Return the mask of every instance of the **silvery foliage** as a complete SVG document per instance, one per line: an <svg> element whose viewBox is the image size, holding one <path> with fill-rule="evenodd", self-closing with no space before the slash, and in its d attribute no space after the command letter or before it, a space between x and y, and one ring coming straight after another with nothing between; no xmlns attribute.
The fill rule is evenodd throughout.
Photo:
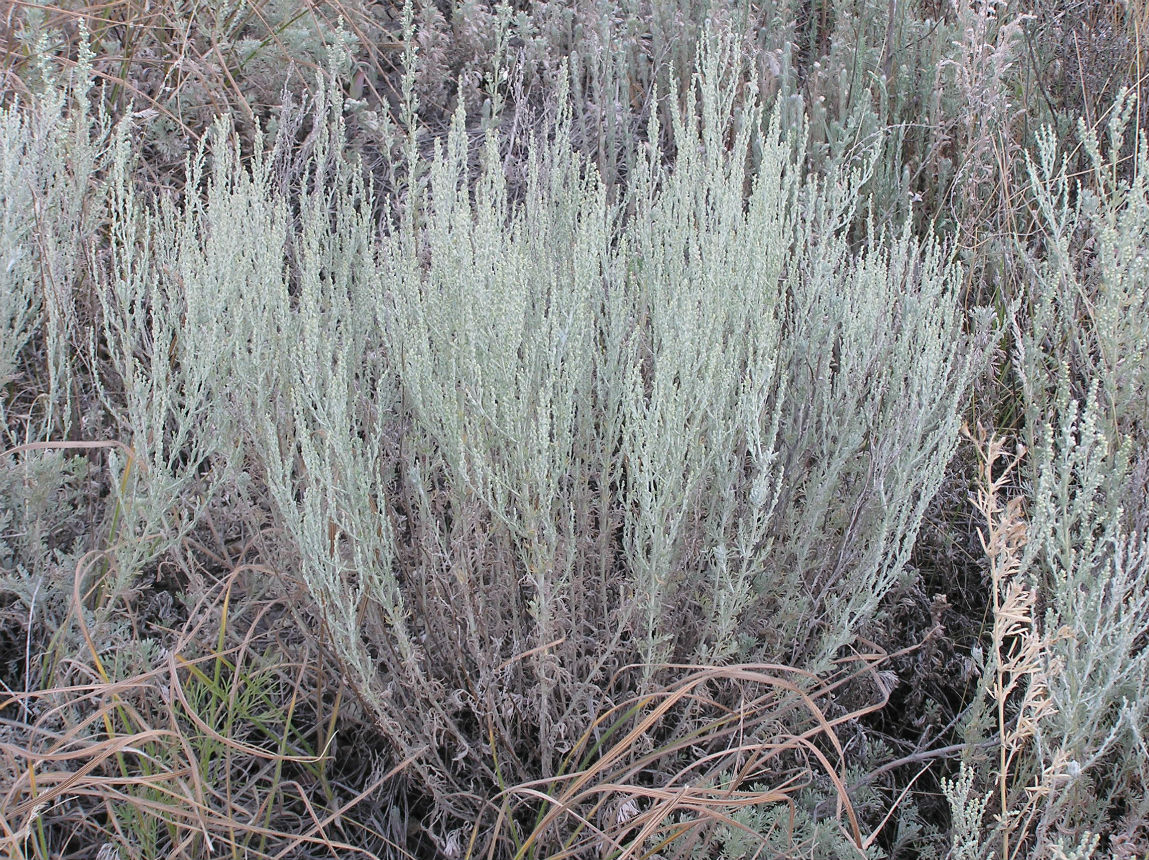
<svg viewBox="0 0 1149 860"><path fill-rule="evenodd" d="M0 201L4 205L0 220L0 367L0 383L6 387L16 379L19 359L38 327L40 311L40 287L34 250L35 242L32 234L35 224L32 200L33 190L25 180L25 173L32 160L29 152L34 146L31 114L15 106L0 113Z"/></svg>
<svg viewBox="0 0 1149 860"><path fill-rule="evenodd" d="M70 348L76 338L77 316L73 293L85 271L86 241L102 212L103 188L97 177L105 159L110 123L104 114L92 115L87 103L92 83L90 47L83 29L78 61L65 82L56 79L46 41L38 43L42 86L27 106L16 102L0 112L0 387L16 380L22 353L37 337L42 338L49 386L46 408L31 436L40 438L73 418ZM0 397L0 420L5 419L5 404Z"/></svg>
<svg viewBox="0 0 1149 860"><path fill-rule="evenodd" d="M120 446L108 451L113 503L109 516L107 541L114 575L111 590L117 594L149 563L175 547L191 531L216 493L232 478L230 465L238 454L233 440L216 419L216 406L230 367L220 358L230 340L223 304L205 309L208 299L197 290L214 286L209 274L201 271L195 245L205 227L198 201L178 210L167 198L150 205L139 196L132 173L132 118L120 120L113 135L109 184L110 223L106 259L97 268L97 289L100 312L98 331L89 341L89 364L102 369L94 381ZM213 241L227 241L220 232Z"/></svg>
<svg viewBox="0 0 1149 860"><path fill-rule="evenodd" d="M907 233L874 232L861 254L851 256L844 233L865 175L854 174L827 179L801 225L806 257L793 265L787 362L791 402L779 433L785 476L777 542L767 575L780 606L797 599L795 623L777 632L811 668L821 669L866 626L877 621L881 598L908 573L906 566L921 520L954 451L962 413L973 376L983 368L991 335L986 317L978 314L967 337L958 295L962 272L936 241L919 242Z"/></svg>
<svg viewBox="0 0 1149 860"><path fill-rule="evenodd" d="M1107 153L1103 154L1095 133L1082 127L1081 136L1093 163L1093 174L1075 190L1057 153L1057 139L1048 131L1040 137L1035 159L1029 160L1030 182L1046 251L1030 273L1031 320L1017 322L1017 365L1023 388L1032 453L1030 544L1027 557L1041 585L1046 636L1051 636L1049 697L1057 710L1039 724L1033 766L1055 791L1042 812L1038 834L1051 841L1061 828L1083 825L1095 828L1119 808L1132 820L1149 814L1142 788L1149 775L1144 727L1149 719L1149 656L1143 644L1149 628L1149 550L1144 511L1144 465L1149 454L1147 418L1149 331L1144 322L1149 300L1146 259L1149 242L1149 202L1144 181L1149 159L1143 140L1128 178L1122 178L1119 163L1131 103L1122 96L1112 112Z"/></svg>
<svg viewBox="0 0 1149 860"><path fill-rule="evenodd" d="M652 668L668 660L724 661L738 655L742 615L762 597L755 580L770 542L769 530L783 474L777 436L788 393L782 366L786 268L793 260L795 218L801 177L775 119L763 133L760 107L737 103L731 80L723 80L723 66L733 72L731 56L712 44L700 54L705 72L688 91L689 103L701 105L683 113L671 99L677 157L673 170L662 166L658 152L639 152L633 181L633 210L619 246L625 265L621 280L610 285L604 304L603 400L607 426L617 427L624 487L619 501L624 512L623 544L634 595L641 658ZM697 607L701 615L684 625L682 613ZM749 170L752 148L759 163L753 175ZM728 143L724 132L731 121L736 129ZM647 138L659 140L656 119Z"/></svg>
<svg viewBox="0 0 1149 860"><path fill-rule="evenodd" d="M950 833L951 847L950 856L956 860L981 860L988 855L990 849L983 841L983 823L987 806L991 797L990 793L978 795L974 787L975 771L963 762L956 777L951 780L943 778L941 782L942 791L951 809L952 821Z"/></svg>
<svg viewBox="0 0 1149 860"><path fill-rule="evenodd" d="M265 483L291 559L356 687L445 809L455 809L474 779L530 778L536 771L494 773L533 738L543 773L602 709L605 684L618 667L638 660L647 686L669 661L792 660L819 671L873 624L884 596L903 576L920 519L954 449L961 409L986 345L966 335L956 291L962 274L938 244L870 226L870 240L855 253L848 237L865 171L806 178L794 153L802 148L754 103L739 99L733 47L714 39L700 52L700 73L672 111L675 161L652 149L636 153L627 195L611 203L596 170L573 152L566 108L531 151L523 196L511 200L492 130L482 144L477 179L461 112L436 152L398 222L376 228L371 193L343 149L342 100L332 89L316 97L307 158L283 185L287 134L273 155L241 164L224 125L191 162L186 201L142 211L121 181L113 243L119 275L106 299L106 330L130 395L124 419L160 486L150 509L166 517L193 465L215 477L242 448L250 474Z"/></svg>
<svg viewBox="0 0 1149 860"><path fill-rule="evenodd" d="M66 612L76 558L91 545L88 493L89 460L73 451L36 448L78 431L74 347L83 340L75 295L84 286L88 271L88 240L104 215L106 188L101 176L108 164L107 142L111 124L105 114L89 110L92 55L82 26L77 62L65 78L58 77L45 40L39 40L38 85L25 103L17 99L0 112L0 424L3 428L0 465L0 590L17 595L28 607L29 625L43 612L58 618Z"/></svg>
<svg viewBox="0 0 1149 860"><path fill-rule="evenodd" d="M863 171L832 174L822 181L803 177L775 123L760 134L756 108L736 103L732 84L720 76L731 64L707 45L699 55L702 71L692 98L701 107L675 119L676 162L673 170L657 169L640 157L635 179L635 213L623 235L633 287L608 293L608 321L617 329L636 319L623 386L621 422L627 479L625 544L637 593L644 595L643 652L648 659L789 659L820 670L874 618L883 595L903 576L919 523L955 447L959 418L972 376L985 360L986 322L975 323L978 343L965 336L956 291L962 274L936 243L919 244L906 232L875 235L859 255L852 252L847 235L866 177ZM666 595L676 596L678 609L702 607L706 633L689 653L670 646L667 633L676 626Z"/></svg>
<svg viewBox="0 0 1149 860"><path fill-rule="evenodd" d="M424 574L444 578L442 593L457 594L462 606L475 600L459 617L467 647L482 649L504 635L502 646L522 651L572 635L572 622L586 610L588 575L578 553L580 511L591 465L587 457L597 443L592 397L596 309L601 300L609 243L609 220L602 183L575 157L567 138L569 115L559 116L554 144L537 146L528 160L526 189L520 205L510 204L492 132L485 137L483 170L472 195L468 181L468 146L461 112L430 170L425 233L396 237L385 244L384 261L394 303L394 333L404 400L416 425L411 444L416 511L427 524L439 518L428 492L438 460L448 477L456 528L425 530L426 550L446 568ZM520 579L485 587L486 575L459 547L463 512L477 508L507 553L494 576ZM554 654L544 649L531 658L541 713L549 713L556 671Z"/></svg>

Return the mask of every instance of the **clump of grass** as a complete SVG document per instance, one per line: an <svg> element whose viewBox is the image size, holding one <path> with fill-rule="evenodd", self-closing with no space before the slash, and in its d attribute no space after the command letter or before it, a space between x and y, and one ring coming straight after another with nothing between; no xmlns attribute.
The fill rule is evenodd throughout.
<svg viewBox="0 0 1149 860"><path fill-rule="evenodd" d="M652 856L689 857L709 851L727 828L738 831L765 850L772 834L758 833L731 817L732 812L750 807L780 806L793 809L793 795L812 781L811 769L828 778L836 789L837 815L856 846L866 846L845 782L846 757L836 735L837 727L884 706L889 695L880 679L876 682L877 698L867 706L831 719L823 713L831 693L854 674L876 675L879 658L823 683L803 673L780 666L744 664L724 667L664 666L659 674L678 677L658 692L621 702L597 718L578 739L554 777L509 787L492 800L499 812L489 834L483 830L487 815L478 821L465 847L456 833L444 848L448 856L502 856L495 848L505 843L507 856L560 858L607 854L624 858ZM482 838L489 839L486 851L481 851Z"/></svg>
<svg viewBox="0 0 1149 860"><path fill-rule="evenodd" d="M78 625L88 653L71 655L51 672L54 686L5 696L0 712L29 714L28 720L6 719L0 749L6 786L0 805L4 812L4 846L10 856L46 858L106 844L121 858L196 857L224 852L230 856L270 857L322 849L356 852L341 836L340 818L394 774L383 774L349 800L333 795L328 748L337 713L324 711L330 704L313 698L323 657L304 642L293 664L283 662L288 646L269 622L284 611L282 604L238 592L262 571L237 569L195 605L158 608L151 636L133 638L114 651L95 645L84 622L86 597L78 593L72 622ZM171 615L187 613L187 620L178 632L165 629ZM77 589L84 573L77 569Z"/></svg>

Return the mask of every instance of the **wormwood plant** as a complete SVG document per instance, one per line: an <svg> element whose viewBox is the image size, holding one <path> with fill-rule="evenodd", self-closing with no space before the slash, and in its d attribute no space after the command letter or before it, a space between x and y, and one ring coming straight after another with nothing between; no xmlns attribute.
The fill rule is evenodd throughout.
<svg viewBox="0 0 1149 860"><path fill-rule="evenodd" d="M772 539L768 531L778 496L781 472L777 435L788 393L783 371L784 272L798 240L794 230L801 176L774 119L764 131L759 106L736 99L737 66L728 43L713 42L699 55L705 70L688 91L689 109L683 115L672 100L673 133L679 157L674 171L665 170L650 154L639 151L632 181L632 210L623 234L626 279L608 289L603 307L604 367L598 388L609 424L618 424L623 547L638 606L639 654L652 669L667 659L721 661L742 656L738 633L743 613L762 598L755 568ZM753 175L748 171L752 145L761 159ZM683 623L689 612L702 612L702 624ZM656 120L652 122L649 139L659 139Z"/></svg>
<svg viewBox="0 0 1149 860"><path fill-rule="evenodd" d="M96 380L99 395L121 445L108 455L115 501L108 524L107 591L114 601L146 566L172 549L195 525L223 481L231 479L230 464L238 454L213 406L222 399L228 342L218 323L213 329L194 291L184 289L185 277L195 277L196 259L185 250L180 227L170 206L145 207L139 199L129 172L131 123L127 119L117 125L111 167L111 226L108 239L108 264L101 272L99 296L103 348L108 355ZM101 366L93 339L89 345L91 366Z"/></svg>
<svg viewBox="0 0 1149 860"><path fill-rule="evenodd" d="M59 75L49 57L41 57L37 72L43 85L36 95L0 110L0 596L5 606L3 682L24 692L50 680L53 671L34 646L41 630L55 631L68 610L71 565L90 544L91 520L98 506L92 497L94 471L87 453L67 442L82 433L82 392L87 386L76 360L89 292L87 249L103 218L106 193L99 174L105 169L110 120L89 106L91 53L81 51L79 66L70 75Z"/></svg>
<svg viewBox="0 0 1149 860"><path fill-rule="evenodd" d="M4 110L0 116L3 126L0 137L4 145L2 160L5 211L3 221L5 227L0 235L3 242L3 288L0 293L0 380L4 387L4 397L0 404L6 420L9 394L17 377L18 364L39 322L40 293L35 276L35 263L28 249L32 245L28 238L34 224L27 215L31 210L28 191L19 194L27 164L31 160L24 155L31 136L25 132L25 124L32 119L17 108ZM18 217L22 211L26 217Z"/></svg>
<svg viewBox="0 0 1149 860"><path fill-rule="evenodd" d="M1149 387L1145 360L1149 335L1137 319L1146 309L1144 248L1149 241L1149 206L1146 189L1147 144L1141 131L1126 133L1135 103L1128 92L1122 92L1109 115L1104 151L1096 129L1080 124L1077 132L1089 160L1089 171L1077 183L1071 182L1057 138L1048 129L1040 136L1035 158L1027 159L1034 208L1039 215L1046 252L1033 265L1033 285L1030 292L1033 322L1032 335L1022 342L1022 371L1028 406L1040 415L1042 407L1055 400L1065 364L1070 395L1081 402L1093 381L1099 385L1109 413L1107 424L1143 445L1147 434L1146 393Z"/></svg>
<svg viewBox="0 0 1149 860"><path fill-rule="evenodd" d="M1145 843L1144 740L1146 675L1145 634L1149 628L1143 487L1135 465L1145 459L1143 356L1147 334L1140 315L1128 317L1125 310L1144 307L1145 146L1140 145L1129 178L1123 178L1117 160L1129 107L1119 99L1109 126L1109 152L1103 155L1095 135L1082 127L1083 143L1093 163L1093 174L1072 188L1052 133L1042 134L1036 160L1029 163L1031 189L1045 250L1032 258L1027 312L1015 316L1016 365L1021 381L1030 447L1025 518L1019 509L994 526L994 518L980 505L992 528L987 546L993 575L1002 563L1011 576L1024 575L1028 584L1011 600L995 601L994 655L986 670L998 713L995 809L1002 850L1006 856L1087 855L1100 845L1111 852L1137 851ZM977 855L976 821L985 805L967 773L949 789L967 857ZM1023 551L1010 541L1008 524L1028 520ZM1014 633L1014 651L1002 656L1001 643ZM994 531L1003 536L994 553Z"/></svg>
<svg viewBox="0 0 1149 860"><path fill-rule="evenodd" d="M87 247L103 214L103 185L96 179L103 167L111 123L103 113L93 113L89 105L92 53L84 42L74 70L61 80L42 42L37 71L42 87L26 104L15 103L0 110L0 419L5 429L5 448L17 442L40 441L57 431L70 435L79 434L73 355L82 316Z"/></svg>
<svg viewBox="0 0 1149 860"><path fill-rule="evenodd" d="M1081 125L1079 135L1093 167L1074 187L1058 158L1058 143L1052 135L1044 134L1036 161L1030 163L1031 184L1049 253L1034 266L1029 297L1033 323L1019 340L1019 364L1034 437L1052 463L1059 463L1067 482L1052 497L1055 508L1079 497L1087 508L1057 520L1067 529L1081 516L1136 539L1146 526L1138 475L1149 445L1146 405L1147 380L1144 357L1149 349L1149 332L1140 322L1148 305L1145 249L1149 241L1149 205L1145 183L1149 154L1141 131L1126 131L1134 107L1126 93L1113 106L1104 149L1096 133ZM1069 570L1075 559L1059 552L1060 564ZM1086 468L1092 457L1098 469ZM1079 551L1090 553L1092 541ZM1061 546L1078 546L1076 539Z"/></svg>
<svg viewBox="0 0 1149 860"><path fill-rule="evenodd" d="M296 568L362 699L449 829L478 817L494 795L516 784L553 777L578 737L620 702L675 682L667 663L799 660L821 671L874 622L884 594L901 579L919 519L952 451L964 392L984 352L963 334L955 293L960 274L940 248L895 233L852 255L845 239L863 174L806 179L776 121L738 94L738 65L729 45L714 39L699 55L700 73L672 117L678 163L667 167L656 151L636 153L633 195L610 205L599 173L573 152L567 112L531 151L522 202L511 204L492 131L486 138L480 178L469 184L470 149L461 110L432 160L423 197L380 236L371 221L372 194L344 150L343 100L330 88L316 98L310 148L288 184L274 179L288 144L242 168L224 125L192 162L189 186L204 193L138 218L128 199L117 208L118 271L136 273L108 299L109 341L146 333L145 349L116 349L160 365L125 392L152 468L168 482L227 462L227 445L241 444L250 476L267 485L286 563ZM628 756L687 735L706 748L705 717L688 708L650 727ZM127 237L136 221L145 226L143 252L130 256ZM650 764L655 784L674 771L673 756ZM134 308L165 309L145 320ZM178 375L178 399L163 395Z"/></svg>
<svg viewBox="0 0 1149 860"><path fill-rule="evenodd" d="M1149 625L1149 599L1143 586L1149 569L1149 550L1143 529L1131 524L1122 497L1130 482L1129 447L1114 445L1095 386L1084 403L1067 402L1056 411L1058 424L1045 429L1036 476L1034 529L1048 595L1045 623L1047 631L1063 632L1050 650L1061 671L1051 676L1049 697L1057 712L1041 724L1036 739L1043 771L1059 783L1043 810L1038 825L1039 835L1101 833L1116 841L1144 845L1143 823L1149 814L1142 788L1147 776L1142 729L1149 714L1145 699L1149 670L1143 644Z"/></svg>
<svg viewBox="0 0 1149 860"><path fill-rule="evenodd" d="M671 663L795 660L821 672L874 623L884 595L901 579L918 522L953 447L962 398L983 351L963 334L955 293L960 274L937 246L878 231L858 254L846 240L865 172L806 178L781 127L740 91L740 66L730 43L712 40L699 53L699 77L670 103L676 164L655 150L635 153L632 193L611 204L597 170L575 155L566 111L530 156L522 202L511 203L492 132L487 136L479 181L470 185L470 146L461 111L431 162L424 194L378 236L370 190L344 151L343 101L332 88L316 97L309 148L288 175L290 135L243 167L224 123L190 162L184 200L143 201L128 178L128 124L120 125L111 165L112 221L100 292L100 392L124 452L111 459L115 485L102 612L112 611L133 578L187 535L214 497L262 483L280 531L272 551L298 574L364 703L447 827L477 819L494 797L519 784L555 778L577 740L620 704L675 684ZM642 731L625 750L652 784L670 785L690 737L709 750L711 717L686 702ZM712 700L722 707L732 688L712 678ZM643 760L652 748L674 753Z"/></svg>
<svg viewBox="0 0 1149 860"><path fill-rule="evenodd" d="M889 751L847 722L862 716L842 659L887 631L889 593L913 590L908 550L952 452L967 391L993 339L982 316L965 319L957 291L980 281L988 244L959 270L950 250L888 214L921 224L952 202L954 220L981 223L974 191L998 189L996 225L1032 215L1041 232L1015 321L1028 502L997 506L1005 477L989 441L980 479L994 609L981 721L968 739L996 746L989 764L973 755L948 791L957 854L1082 856L1101 845L1112 854L1144 846L1145 156L1122 161L1123 101L1105 149L1091 132L1081 136L1091 170L1078 188L1046 135L1031 166L1032 213L1017 213L1006 149L1037 90L1023 90L1019 4L958 4L955 14L912 3L465 5L406 7L408 78L390 92L358 67L345 102L334 79L321 86L308 114L286 111L269 151L246 83L265 84L282 55L309 62L318 43L291 2L231 5L171 28L170 8L122 4L102 12L91 64L160 112L111 129L83 82L57 87L51 80L0 118L0 405L7 435L0 479L5 767L12 774L5 848L51 857L91 804L130 853L300 850L272 821L293 821L315 851L333 847L323 827L344 808L310 756L326 747L294 718L296 691L226 632L242 606L203 611L221 632L163 650L139 633L150 624L139 587L153 573L203 595L205 579L232 568L215 519L244 524L259 538L243 548L299 586L259 624L293 611L339 658L438 848L452 856L876 851L889 801L850 765ZM163 151L184 151L176 126L195 126L215 104L240 111L196 148L185 177L135 161L130 140L155 120ZM370 150L363 98L376 107L393 199L380 200L351 151ZM142 191L142 164L182 195ZM716 39L698 21L731 22L742 41ZM387 811L391 849L403 851L401 814ZM330 811L304 822L291 817L321 796ZM558 97L538 100L528 81L561 82ZM280 779L289 770L311 794L300 798ZM494 44L497 72L476 72Z"/></svg>
<svg viewBox="0 0 1149 860"><path fill-rule="evenodd" d="M975 779L976 766L964 761L958 778L943 785L954 815L953 848L957 856L975 858L997 849L1001 857L1090 856L1107 835L1110 851L1123 851L1140 843L1146 812L1136 786L1142 786L1140 695L1146 674L1138 643L1149 625L1141 582L1145 569L1143 539L1125 534L1122 511L1108 507L1103 489L1110 479L1126 480L1127 468L1116 462L1102 430L1095 388L1087 405L1067 404L1056 436L1048 426L1043 447L1032 455L1037 461L1031 520L1021 495L1002 505L999 496L1026 454L1024 447L1006 458L1003 442L980 430L977 438L982 471L976 506L988 525L981 539L989 561L994 621L979 695L985 695L996 713L980 715L993 726L995 755L983 782ZM986 840L986 810L993 811L992 839ZM1099 764L1105 762L1105 776L1095 782ZM1113 808L1125 809L1125 815L1116 820Z"/></svg>
<svg viewBox="0 0 1149 860"><path fill-rule="evenodd" d="M1123 95L1112 111L1104 152L1095 134L1082 126L1080 136L1094 168L1073 189L1051 134L1043 135L1036 162L1031 163L1031 185L1048 253L1033 269L1031 285L1032 329L1021 329L1018 360L1034 444L1032 558L1040 565L1047 596L1046 630L1068 629L1050 651L1064 668L1051 679L1049 696L1058 713L1044 722L1036 738L1041 768L1059 780L1059 790L1043 810L1036 829L1043 839L1059 832L1081 837L1088 829L1109 837L1109 846L1145 844L1142 823L1149 811L1139 788L1145 781L1143 727L1149 666L1142 642L1149 627L1149 602L1143 586L1149 559L1145 546L1144 484L1138 473L1147 457L1145 356L1149 340L1142 318L1147 302L1144 255L1149 221L1144 178L1149 156L1138 132L1131 169L1122 170L1119 160L1132 107Z"/></svg>

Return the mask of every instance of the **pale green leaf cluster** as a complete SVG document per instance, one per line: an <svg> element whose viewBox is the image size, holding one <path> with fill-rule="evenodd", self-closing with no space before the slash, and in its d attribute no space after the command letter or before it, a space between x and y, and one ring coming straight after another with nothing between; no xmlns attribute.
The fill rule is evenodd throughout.
<svg viewBox="0 0 1149 860"><path fill-rule="evenodd" d="M859 253L846 236L866 176L861 171L806 178L776 120L737 95L730 44L715 39L706 45L686 107L672 110L676 163L668 167L655 150L637 153L628 196L610 204L598 172L573 152L566 112L530 154L524 193L512 200L492 134L483 145L477 182L462 113L436 151L418 209L380 233L371 221L372 194L343 150L342 102L330 92L315 101L311 150L286 197L276 154L241 165L224 126L191 163L186 201L142 206L122 179L116 179L112 277L104 294L104 335L122 386L119 422L130 433L139 479L120 500L134 534L180 535L242 455L252 477L265 483L287 552L352 677L383 727L449 809L462 760L477 774L496 766L522 779L555 768L555 756L602 707L604 682L616 668L637 660L649 681L667 661L792 660L823 669L879 617L883 596L904 577L917 528L953 451L967 388L986 351L966 334L957 295L960 272L939 245L877 230ZM513 764L521 737L541 751L536 766Z"/></svg>
<svg viewBox="0 0 1149 860"><path fill-rule="evenodd" d="M91 546L91 464L76 452L36 447L82 433L77 377L82 375L75 348L84 338L81 310L87 290L92 237L105 216L106 195L99 175L106 169L110 120L89 107L92 56L81 29L81 45L72 72L61 80L44 50L39 68L40 85L26 102L16 101L0 111L0 427L0 591L17 597L27 608L27 638L17 662L29 686L39 682L39 662L31 647L33 625L46 618L51 626L67 615L70 588L77 557Z"/></svg>
<svg viewBox="0 0 1149 860"><path fill-rule="evenodd" d="M1038 821L1038 836L1051 842L1056 834L1097 825L1120 813L1127 822L1148 815L1143 787L1149 775L1144 727L1149 719L1149 657L1143 643L1149 628L1149 545L1144 515L1144 464L1149 456L1146 310L1149 306L1145 263L1149 238L1149 209L1144 178L1149 162L1145 144L1138 139L1131 171L1119 164L1131 103L1122 97L1114 107L1104 154L1094 133L1081 131L1094 168L1080 185L1072 184L1057 156L1057 139L1045 134L1030 168L1031 186L1049 253L1032 269L1030 320L1018 323L1018 361L1033 448L1029 559L1042 585L1049 664L1049 698L1056 710L1039 723L1033 766L1054 790Z"/></svg>
<svg viewBox="0 0 1149 860"><path fill-rule="evenodd" d="M104 114L92 115L88 104L92 54L85 41L81 43L79 61L65 81L56 80L45 42L41 42L41 89L28 105L17 103L0 111L0 393L0 420L6 419L8 395L32 381L47 378L47 397L29 414L36 418L25 428L35 440L61 427L75 434L72 347L78 336L77 294L88 265L89 240L102 215L102 189L96 177L103 167L110 124ZM48 372L40 374L40 361Z"/></svg>
<svg viewBox="0 0 1149 860"><path fill-rule="evenodd" d="M107 452L115 503L108 522L112 594L123 592L147 564L173 548L194 527L217 489L230 477L229 465L238 453L234 437L217 417L230 367L220 357L231 347L226 305L207 302L196 291L205 265L194 246L195 203L179 212L167 201L151 206L139 199L131 172L130 120L124 120L116 127L110 170L110 227L107 264L97 271L101 340L90 339L88 361L105 369L96 379L98 393L121 444ZM106 362L100 363L96 349L106 352Z"/></svg>
<svg viewBox="0 0 1149 860"><path fill-rule="evenodd" d="M1045 252L1031 257L1025 306L1014 314L1015 361L1025 409L1029 472L1026 484L1026 548L1018 564L1045 612L1037 619L1041 640L1032 677L1040 679L1043 708L1024 730L1026 744L1011 749L1008 781L1019 808L1009 811L1013 824L1034 837L1022 847L1033 856L1090 856L1101 843L1089 833L1107 832L1111 845L1132 839L1149 812L1143 788L1149 776L1144 728L1149 719L1149 658L1144 646L1149 627L1149 544L1144 514L1145 466L1149 452L1146 418L1147 295L1144 263L1149 227L1144 177L1149 161L1145 146L1138 139L1130 169L1120 165L1130 104L1123 96L1114 107L1104 154L1094 132L1081 129L1083 145L1093 165L1091 174L1072 183L1052 131L1041 134L1035 159L1028 160L1031 194ZM965 789L949 797L956 819L969 812Z"/></svg>
<svg viewBox="0 0 1149 860"><path fill-rule="evenodd" d="M985 857L988 849L983 843L983 820L989 799L989 795L977 796L974 786L975 775L972 769L963 763L957 776L953 780L942 779L942 790L951 810L952 819L950 836L951 842L951 857L955 860L980 860Z"/></svg>

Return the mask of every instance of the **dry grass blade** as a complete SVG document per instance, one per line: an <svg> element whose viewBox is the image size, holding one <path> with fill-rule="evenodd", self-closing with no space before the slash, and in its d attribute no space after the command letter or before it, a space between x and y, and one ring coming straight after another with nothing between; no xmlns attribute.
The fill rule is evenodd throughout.
<svg viewBox="0 0 1149 860"><path fill-rule="evenodd" d="M120 657L96 646L103 634L94 634L82 611L73 611L81 654L61 662L55 673L63 680L83 674L91 683L69 683L6 697L0 707L20 703L37 718L33 724L6 722L0 752L4 769L15 776L0 802L3 811L3 845L17 851L32 836L29 856L45 856L63 829L113 841L145 856L193 857L222 850L254 858L286 857L305 850L374 856L335 833L350 813L411 764L405 760L379 772L351 796L334 797L320 786L328 760L335 717L301 714L304 691L315 687L315 673L322 671L305 648L293 667L268 656L286 653L284 642L268 647L277 628L271 617L283 610L273 601L251 599L240 586L250 569L237 567L189 609L187 622L149 670L123 678ZM73 580L74 607L82 607L85 573L99 554L91 554L80 562ZM85 812L98 806L104 813L95 819ZM61 722L70 727L62 733L53 729Z"/></svg>
<svg viewBox="0 0 1149 860"><path fill-rule="evenodd" d="M989 691L995 702L998 737L997 788L998 822L1002 857L1008 860L1021 855L1032 820L1037 813L1036 800L1049 792L1043 778L1019 788L1014 772L1024 749L1036 734L1039 721L1056 711L1048 696L1050 637L1040 629L1037 612L1038 592L1024 559L1024 550L1029 538L1024 497L1016 496L1003 505L999 499L1016 477L1018 466L1028 451L1020 442L1010 455L1006 441L979 426L976 431L964 430L974 442L980 459L979 485L975 505L987 524L978 534L989 564L994 622L991 638L993 679Z"/></svg>
<svg viewBox="0 0 1149 860"><path fill-rule="evenodd" d="M510 840L516 860L541 853L553 858L615 852L621 858L644 857L677 844L683 857L700 833L719 825L747 830L728 813L749 806L792 802L792 794L809 783L809 769L797 763L814 760L817 772L831 782L854 845L862 845L863 837L844 779L845 756L834 727L884 705L888 694L882 685L880 702L829 720L818 703L845 680L819 684L807 673L777 665L749 664L720 667L670 665L666 670L684 675L658 692L623 702L600 716L574 746L559 777L520 784L504 791L486 856L494 857L496 843ZM525 838L514 838L516 823L533 809L535 818ZM782 728L797 721L810 724L797 732ZM478 823L470 841L472 853L479 838ZM862 671L873 671L876 661L867 661ZM821 747L825 746L836 759L835 765Z"/></svg>
<svg viewBox="0 0 1149 860"><path fill-rule="evenodd" d="M69 792L77 792L90 786L105 786L110 783L107 779L91 776L108 758L128 752L139 753L144 744L172 736L170 732L150 731L108 740L84 749L82 753L87 760L76 771L55 771L34 775L32 767L26 771L26 779L29 786L49 784L51 788L39 790L29 799L12 808L10 814L17 819L25 821L14 834L9 825L5 823L5 832L17 841L27 834L32 823L47 806ZM42 760L62 761L74 757L74 753L55 756L42 756ZM183 773L170 773L152 779L177 779ZM21 788L19 783L9 789L9 794ZM9 745L4 744L5 752L10 752Z"/></svg>

